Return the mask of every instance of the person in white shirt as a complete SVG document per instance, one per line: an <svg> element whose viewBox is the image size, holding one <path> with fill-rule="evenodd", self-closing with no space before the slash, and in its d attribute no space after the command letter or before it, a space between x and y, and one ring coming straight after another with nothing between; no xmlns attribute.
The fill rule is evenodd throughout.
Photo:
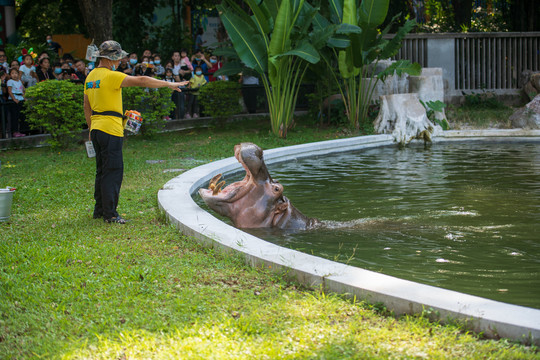
<svg viewBox="0 0 540 360"><path fill-rule="evenodd" d="M20 74L19 70L12 68L9 73L11 79L7 83L8 95L8 100L12 100L16 104L11 107L11 131L13 137L19 137L26 136L26 134L20 132L22 131L24 126L24 117L22 112L21 112L23 105L25 93L25 88L23 84L19 78Z"/></svg>
<svg viewBox="0 0 540 360"><path fill-rule="evenodd" d="M34 85L38 82L38 77L36 73L36 69L33 63L33 59L31 55L28 54L23 56L23 64L18 68L21 73L21 79L26 88L30 87Z"/></svg>

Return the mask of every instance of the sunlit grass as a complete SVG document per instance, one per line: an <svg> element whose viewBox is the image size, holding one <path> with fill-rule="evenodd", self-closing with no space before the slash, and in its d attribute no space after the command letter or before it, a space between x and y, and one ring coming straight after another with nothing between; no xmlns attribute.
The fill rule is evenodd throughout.
<svg viewBox="0 0 540 360"><path fill-rule="evenodd" d="M441 326L420 316L395 318L368 304L323 293L316 289L305 289L266 269L255 269L246 265L241 257L218 253L182 235L164 221L157 207L157 191L178 172L164 172L169 169L187 169L232 155L232 145L242 141L252 141L265 148L336 138L348 132L330 128L321 130L299 124L284 141L269 135L268 123L251 120L242 124L159 135L152 141L130 136L124 150L126 168L119 209L130 222L123 226L92 219L94 160L87 158L82 145L71 150L54 153L45 148L1 152L2 169L0 187L16 186L11 222L0 224L0 358L13 359L43 358L82 359L262 359L469 358L538 358L537 349L501 341L481 340L458 326Z"/></svg>

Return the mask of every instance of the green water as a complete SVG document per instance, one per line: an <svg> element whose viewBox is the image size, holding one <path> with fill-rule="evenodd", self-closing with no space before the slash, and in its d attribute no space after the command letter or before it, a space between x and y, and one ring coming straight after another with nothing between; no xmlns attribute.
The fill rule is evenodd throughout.
<svg viewBox="0 0 540 360"><path fill-rule="evenodd" d="M269 166L270 174L284 185L285 194L298 209L308 216L322 219L326 226L318 230L287 233L258 229L249 232L259 237L277 244L341 262L405 279L515 304L540 308L540 142L521 142L517 143L458 143L436 144L427 149L415 145L401 150L394 147L375 148L354 153L301 160Z"/></svg>

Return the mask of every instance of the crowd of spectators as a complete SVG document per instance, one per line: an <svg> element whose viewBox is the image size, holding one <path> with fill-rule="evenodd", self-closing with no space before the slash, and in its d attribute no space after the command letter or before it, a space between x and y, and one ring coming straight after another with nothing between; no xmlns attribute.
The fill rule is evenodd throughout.
<svg viewBox="0 0 540 360"><path fill-rule="evenodd" d="M0 49L0 77L1 85L0 102L8 106L6 126L3 130L8 136L17 137L25 136L30 130L25 121L22 110L24 102L26 89L42 81L57 80L67 80L77 83L84 84L85 78L98 64L80 59L75 59L70 53L63 53L61 45L52 41L49 34L47 40L48 48L35 59L29 53L18 59L7 59L5 50ZM215 72L223 66L222 62L216 55L206 54L200 49L196 49L191 56L186 48L174 52L169 56L162 57L161 54L146 50L140 55L132 53L122 59L116 71L120 71L133 76L147 76L156 77L169 81L189 81L188 85L179 92L173 92L172 99L175 104L175 109L168 118L196 118L200 116L200 105L198 99L200 87L209 82L220 80L228 80L227 76L214 76ZM251 113L253 107L247 104Z"/></svg>

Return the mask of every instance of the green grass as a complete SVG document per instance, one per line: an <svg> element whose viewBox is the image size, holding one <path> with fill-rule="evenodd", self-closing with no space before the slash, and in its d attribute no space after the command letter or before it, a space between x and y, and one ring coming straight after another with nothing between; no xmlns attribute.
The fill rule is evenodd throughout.
<svg viewBox="0 0 540 360"><path fill-rule="evenodd" d="M265 148L270 148L352 135L348 131L333 128L319 129L299 124L283 141L270 134L268 121L252 120L237 124L158 135L154 140L129 137L124 148L125 172L119 210L131 222L124 226L92 219L94 160L87 158L82 145L68 151L52 152L46 148L1 152L0 187L17 186L10 222L0 224L0 359L50 358L71 359L358 359L418 358L539 359L537 349L503 341L483 340L460 327L429 322L424 316L394 318L379 307L302 287L267 269L250 268L239 256L223 254L202 246L167 224L157 209L157 191L178 173L163 172L168 169L187 169L232 155L233 144L250 140ZM155 164L146 160L164 160Z"/></svg>
<svg viewBox="0 0 540 360"><path fill-rule="evenodd" d="M465 103L459 107L450 105L445 112L452 129L456 130L463 129L484 129L493 128L506 129L511 128L511 123L509 120L515 109L505 105L501 102L491 93L480 93L465 96Z"/></svg>

